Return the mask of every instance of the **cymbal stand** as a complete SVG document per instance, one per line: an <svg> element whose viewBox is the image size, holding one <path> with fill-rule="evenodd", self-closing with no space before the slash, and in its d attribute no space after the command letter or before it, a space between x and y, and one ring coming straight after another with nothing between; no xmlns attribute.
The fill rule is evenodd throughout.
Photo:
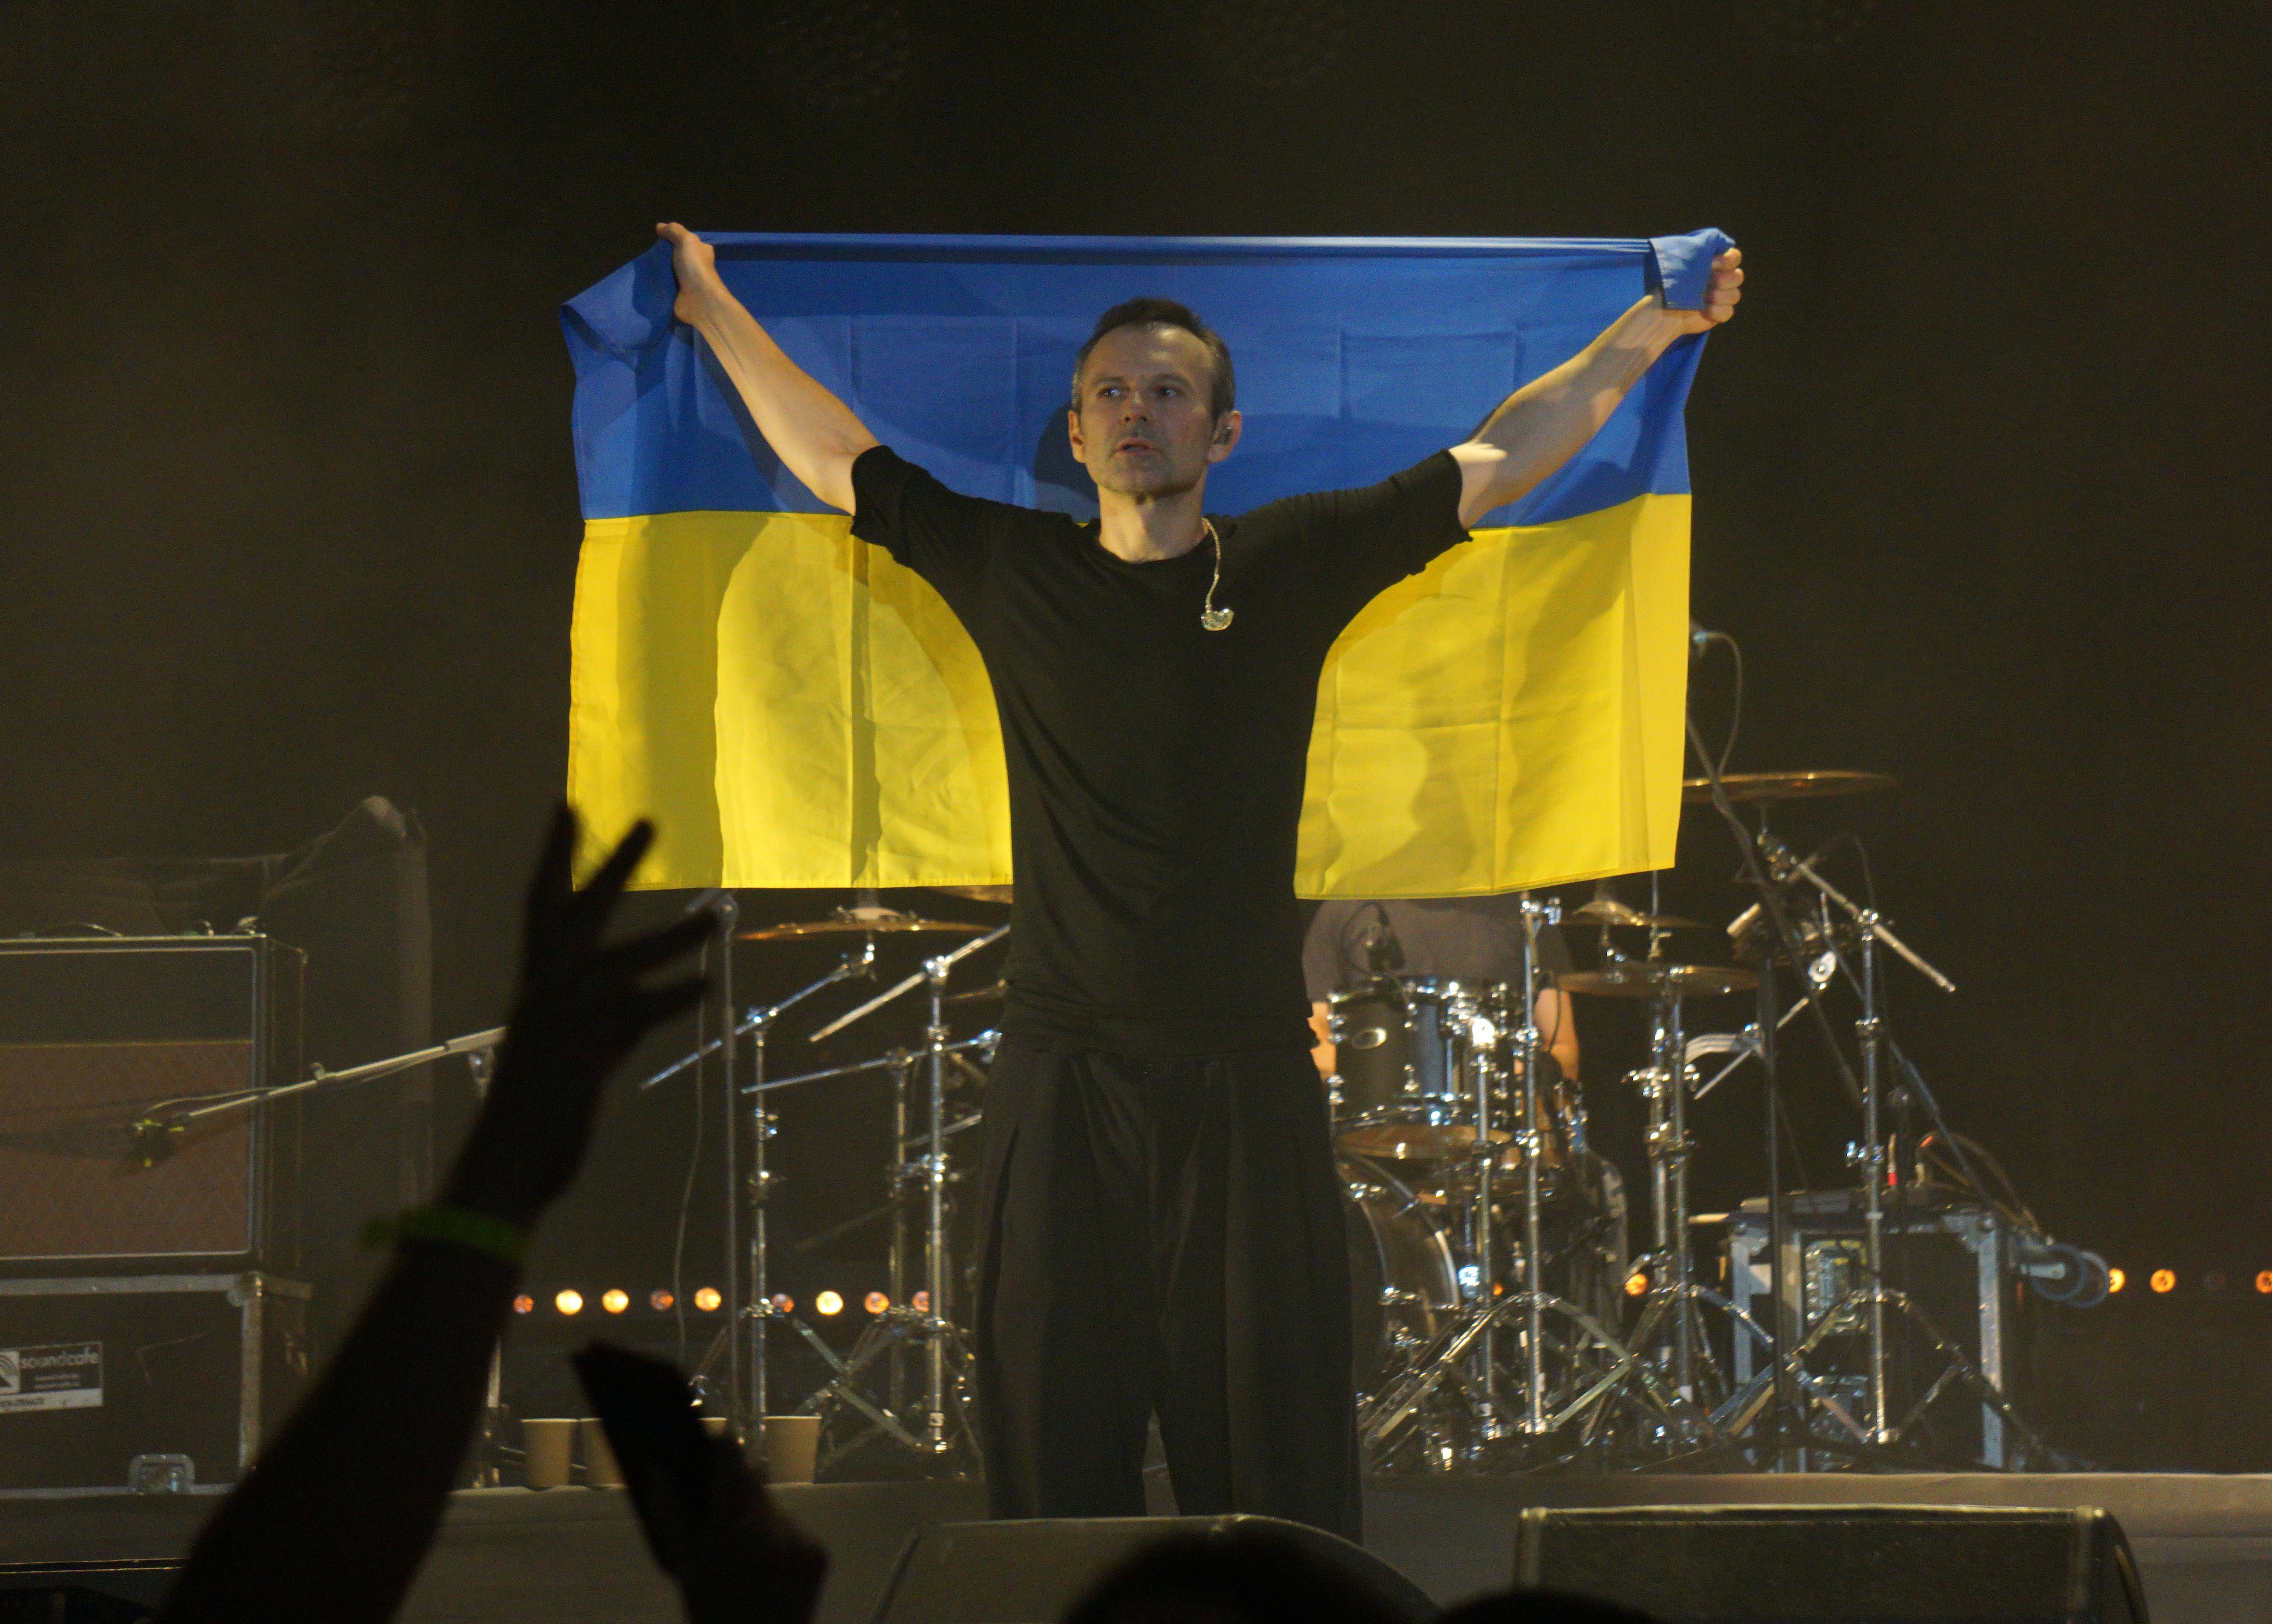
<svg viewBox="0 0 2272 1624"><path fill-rule="evenodd" d="M1681 1292L1692 1279L1688 1218L1688 1169L1693 1146L1685 1126L1685 1044L1679 1000L1669 998L1652 1005L1652 1064L1639 1075L1651 1116L1646 1141L1651 1177L1655 1269L1651 1271L1652 1298L1644 1312L1644 1322L1663 1315L1664 1301L1672 1303L1671 1367L1675 1389L1693 1398L1695 1381L1695 1337L1692 1314Z"/></svg>
<svg viewBox="0 0 2272 1624"><path fill-rule="evenodd" d="M903 1379L901 1351L907 1340L920 1340L925 1353L924 1437L912 1440L896 1420L883 1428L904 1444L932 1456L945 1456L953 1446L947 1435L950 1356L956 1368L951 1380L957 1416L961 1414L962 1368L968 1361L960 1330L952 1323L946 1187L951 1179L945 1141L952 1129L945 1120L947 1065L954 1051L972 1045L949 1044L944 1008L947 980L959 962L1007 936L1007 924L923 962L923 969L814 1033L815 1041L841 1030L922 984L927 988L928 1013L923 1056L928 1060L928 1124L923 1156L908 1162L906 1066L894 1065L895 1146L892 1307L871 1324L854 1352L854 1368L879 1348L890 1346L889 1389L893 1411L901 1411ZM903 1299L905 1223L899 1194L910 1179L923 1187L926 1201L923 1306L917 1310ZM990 1063L998 1034L985 1034L985 1053ZM856 1404L875 1421L875 1411Z"/></svg>
<svg viewBox="0 0 2272 1624"><path fill-rule="evenodd" d="M876 959L875 940L871 934L857 954L847 954L829 973L770 1007L751 1007L725 1034L704 1037L693 1050L640 1081L642 1093L721 1052L726 1057L728 1096L726 1160L728 1316L723 1335L729 1369L729 1411L736 1432L745 1439L754 1436L767 1405L766 1332L769 1321L784 1316L772 1303L767 1276L767 1209L774 1179L766 1167L766 1145L776 1126L759 1100L765 1091L766 1046L772 1027L781 1014L830 985L871 976ZM736 1175L741 1096L751 1096L751 1165L746 1183ZM730 1064L732 1045L746 1034L753 1037L753 1083L736 1089ZM721 893L716 902L728 954L732 939L731 893ZM749 1253L743 1256L739 1238L744 1201L748 1205ZM736 1328L746 1322L750 1328L746 1355ZM749 1288L745 1303L742 1295L744 1279ZM704 1365L717 1355L714 1344Z"/></svg>
<svg viewBox="0 0 2272 1624"><path fill-rule="evenodd" d="M980 1048L990 1061L999 1035L991 1031L962 1042L950 1042L945 1010L946 984L957 963L1009 933L1005 925L924 962L922 972L820 1029L816 1037L833 1033L920 984L928 989L928 1015L922 1051L897 1051L878 1059L782 1080L768 1088L879 1068L893 1070L895 1093L894 1201L909 1182L921 1187L925 1200L924 1283L921 1308L900 1298L903 1230L895 1218L894 1301L866 1327L848 1358L841 1358L800 1321L795 1326L835 1373L835 1378L813 1395L806 1407L827 1415L826 1406L841 1403L865 1417L871 1428L857 1440L832 1448L827 1458L835 1459L878 1432L926 1458L943 1458L970 1439L964 1374L969 1358L963 1333L952 1319L947 1187L953 1179L945 1141L955 1129L945 1119L948 1068L962 1051ZM919 1429L909 1430L901 1402L898 1351L910 1342L921 1343L924 1351L924 1386ZM916 1060L926 1061L928 1092L923 1156L908 1161L905 1103L908 1075ZM859 1389L859 1377L867 1366L890 1351L888 1407L878 1404Z"/></svg>
<svg viewBox="0 0 2272 1624"><path fill-rule="evenodd" d="M926 1153L916 1164L927 1199L925 1244L926 1310L920 1329L925 1347L925 1445L930 1455L946 1453L947 1352L952 1339L959 1364L968 1363L960 1331L952 1324L948 1253L946 1188L949 1179L945 1111L949 1042L944 1007L946 984L953 967L962 959L1008 934L1007 925L923 962L928 996L928 1019L925 1030L928 1082Z"/></svg>
<svg viewBox="0 0 2272 1624"><path fill-rule="evenodd" d="M1519 1123L1512 1141L1521 1151L1524 1181L1524 1258L1522 1292L1525 1317L1523 1431L1535 1438L1546 1431L1543 1258L1543 1198L1540 1173L1546 1146L1538 1127L1541 1035L1536 1026L1537 978L1536 932L1541 924L1559 924L1560 909L1558 902L1537 902L1525 894L1521 901L1523 937L1521 1006L1513 1044L1521 1073ZM1486 1113L1479 1114L1477 1147L1480 1153L1479 1207L1487 1224L1490 1208L1489 1171L1492 1155ZM1479 1113L1488 1090L1479 1082ZM1488 1269L1490 1253L1480 1254Z"/></svg>
<svg viewBox="0 0 2272 1624"><path fill-rule="evenodd" d="M736 1030L751 1036L751 1082L744 1091L749 1101L751 1145L750 1170L744 1188L735 1194L747 1204L749 1244L745 1265L750 1291L746 1306L748 1381L746 1410L734 1419L744 1439L757 1437L768 1410L767 1340L771 1321L788 1316L773 1302L769 1277L769 1202L775 1179L766 1166L767 1142L778 1128L765 1102L766 1043L774 1023L788 1010L832 984L871 976L876 956L875 939L870 935L859 954L847 954L829 973L769 1007L749 1008ZM729 1116L729 1138L736 1130Z"/></svg>

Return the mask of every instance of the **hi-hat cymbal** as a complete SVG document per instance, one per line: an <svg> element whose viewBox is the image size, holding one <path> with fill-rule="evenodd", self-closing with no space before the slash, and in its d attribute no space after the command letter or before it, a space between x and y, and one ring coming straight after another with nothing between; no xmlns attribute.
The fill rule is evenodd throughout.
<svg viewBox="0 0 2272 1624"><path fill-rule="evenodd" d="M1574 910L1571 918L1590 924L1639 927L1663 930L1704 928L1700 923L1682 917L1648 914L1633 909L1611 898L1598 897Z"/></svg>
<svg viewBox="0 0 2272 1624"><path fill-rule="evenodd" d="M1730 802L1738 804L1841 796L1889 790L1897 786L1898 780L1888 775L1857 770L1826 769L1779 772L1723 773L1721 784ZM1685 805L1710 804L1712 797L1709 780L1702 778L1684 779L1682 798Z"/></svg>
<svg viewBox="0 0 2272 1624"><path fill-rule="evenodd" d="M1009 885L974 885L970 886L934 886L926 888L939 894L984 902L1008 905L1013 902L1013 887Z"/></svg>
<svg viewBox="0 0 2272 1624"><path fill-rule="evenodd" d="M1568 992L1648 999L1685 999L1721 995L1750 990L1758 986L1758 975L1746 970L1713 966L1693 966L1647 962L1616 962L1603 970L1566 973L1554 977L1555 987Z"/></svg>
<svg viewBox="0 0 2272 1624"><path fill-rule="evenodd" d="M844 910L830 919L785 923L740 933L738 939L748 941L783 940L829 935L927 932L972 935L982 934L990 927L981 924L928 919L883 909Z"/></svg>

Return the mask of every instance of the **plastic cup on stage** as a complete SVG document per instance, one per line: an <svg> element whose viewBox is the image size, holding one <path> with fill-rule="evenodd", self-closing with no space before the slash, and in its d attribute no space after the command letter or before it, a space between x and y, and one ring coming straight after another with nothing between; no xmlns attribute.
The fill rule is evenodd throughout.
<svg viewBox="0 0 2272 1624"><path fill-rule="evenodd" d="M732 1437L730 1418L724 1416L706 1416L699 1418L702 1428L706 1434L713 1438L729 1438Z"/></svg>
<svg viewBox="0 0 2272 1624"><path fill-rule="evenodd" d="M820 1427L819 1416L766 1416L762 1422L767 1479L774 1485L809 1484L813 1482Z"/></svg>
<svg viewBox="0 0 2272 1624"><path fill-rule="evenodd" d="M596 1418L585 1418L579 1422L586 1486L592 1488L619 1488L624 1486L625 1479L608 1442L602 1420Z"/></svg>
<svg viewBox="0 0 2272 1624"><path fill-rule="evenodd" d="M575 1418L527 1418L521 1423L526 1486L534 1491L567 1486L571 1483L575 1437L579 1424Z"/></svg>

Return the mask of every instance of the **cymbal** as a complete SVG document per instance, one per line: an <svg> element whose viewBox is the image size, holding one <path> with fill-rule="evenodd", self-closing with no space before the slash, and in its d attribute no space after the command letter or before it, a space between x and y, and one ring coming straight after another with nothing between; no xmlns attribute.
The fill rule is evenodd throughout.
<svg viewBox="0 0 2272 1624"><path fill-rule="evenodd" d="M1009 885L975 885L971 886L938 886L924 887L937 893L983 902L1009 905L1013 902L1013 887Z"/></svg>
<svg viewBox="0 0 2272 1624"><path fill-rule="evenodd" d="M1685 999L1721 995L1750 990L1758 986L1758 975L1746 970L1713 966L1696 966L1644 962L1617 962L1603 970L1566 973L1555 977L1555 987L1568 992L1650 999Z"/></svg>
<svg viewBox="0 0 2272 1624"><path fill-rule="evenodd" d="M1633 909L1611 898L1602 897L1594 899L1574 911L1572 917L1589 924L1650 928L1659 930L1704 928L1700 923L1682 917L1648 914Z"/></svg>
<svg viewBox="0 0 2272 1624"><path fill-rule="evenodd" d="M1721 782L1729 801L1738 804L1840 796L1890 790L1899 782L1893 775L1872 772L1840 769L1723 774ZM1685 805L1710 804L1712 799L1709 780L1702 778L1684 779L1682 799Z"/></svg>
<svg viewBox="0 0 2272 1624"><path fill-rule="evenodd" d="M889 910L841 910L836 917L823 920L785 923L739 933L738 939L748 941L785 940L831 935L927 932L970 935L983 934L989 927L982 924L927 919Z"/></svg>
<svg viewBox="0 0 2272 1624"><path fill-rule="evenodd" d="M953 1004L984 1001L999 999L1006 995L1007 984L1006 980L998 980L990 985L944 996L943 1002Z"/></svg>

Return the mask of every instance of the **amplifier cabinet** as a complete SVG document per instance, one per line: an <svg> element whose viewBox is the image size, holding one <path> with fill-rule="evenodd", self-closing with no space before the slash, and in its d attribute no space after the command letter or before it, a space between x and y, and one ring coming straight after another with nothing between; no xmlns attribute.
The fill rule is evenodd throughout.
<svg viewBox="0 0 2272 1624"><path fill-rule="evenodd" d="M2010 1311L2015 1289L2010 1229L1992 1209L1969 1205L1912 1204L1902 1208L1888 1195L1883 1222L1886 1284L1902 1292L1995 1389L2008 1393L2007 1372L2014 1367ZM1786 1348L1820 1328L1824 1337L1806 1367L1852 1416L1861 1419L1866 1381L1865 1311L1840 1306L1867 1278L1865 1224L1858 1194L1832 1191L1794 1195L1785 1204L1782 1268L1786 1321L1781 1331ZM1947 1453L1962 1453L1993 1469L2004 1469L2013 1444L2000 1415L1953 1381L1928 1400L1929 1388L1947 1366L1921 1330L1913 1336L1902 1315L1889 1307L1886 1316L1889 1420L1897 1423L1924 1399L1930 1403L1930 1424ZM1762 1202L1748 1202L1727 1220L1730 1297L1764 1326L1771 1302L1767 1216ZM1758 1360L1751 1336L1734 1336L1732 1365L1738 1383L1748 1381Z"/></svg>
<svg viewBox="0 0 2272 1624"><path fill-rule="evenodd" d="M302 1283L254 1273L0 1280L0 1498L50 1498L126 1493L220 1493L239 1479L306 1383L308 1288Z"/></svg>
<svg viewBox="0 0 2272 1624"><path fill-rule="evenodd" d="M41 939L0 941L0 1275L199 1267L299 1269L299 1106L295 1101L220 1112L166 1141L152 1164L133 1132L138 1119L296 1080L301 954L259 934L149 938Z"/></svg>

